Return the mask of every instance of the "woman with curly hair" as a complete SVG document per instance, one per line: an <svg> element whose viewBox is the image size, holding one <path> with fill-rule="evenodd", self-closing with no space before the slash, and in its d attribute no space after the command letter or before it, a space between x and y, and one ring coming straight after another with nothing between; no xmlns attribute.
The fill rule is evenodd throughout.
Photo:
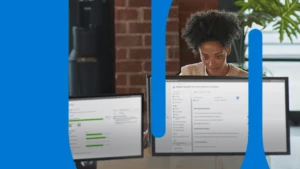
<svg viewBox="0 0 300 169"><path fill-rule="evenodd" d="M240 27L240 23L235 14L231 12L220 11L214 10L210 10L206 11L202 11L194 13L187 21L186 26L183 32L182 36L185 40L188 46L195 54L199 54L202 62L186 65L181 68L180 76L248 76L248 72L241 69L232 64L227 63L227 56L231 53L232 43L236 39L238 39L242 33L242 31ZM223 165L228 164L230 169L240 168L245 156L219 156L216 161L219 166L219 169ZM269 160L269 156L267 159Z"/></svg>
<svg viewBox="0 0 300 169"><path fill-rule="evenodd" d="M240 28L240 22L236 17L234 13L222 11L212 10L207 11L203 11L194 13L188 20L182 36L185 40L188 46L196 54L200 54L201 62L188 65L182 67L180 75L212 76L248 76L248 73L232 64L227 63L227 56L230 54L233 40L239 38L242 32Z"/></svg>

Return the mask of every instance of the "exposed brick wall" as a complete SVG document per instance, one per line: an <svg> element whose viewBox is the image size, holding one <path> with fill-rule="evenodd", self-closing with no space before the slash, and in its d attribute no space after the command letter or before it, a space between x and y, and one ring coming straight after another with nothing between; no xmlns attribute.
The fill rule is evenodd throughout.
<svg viewBox="0 0 300 169"><path fill-rule="evenodd" d="M185 26L187 19L192 13L203 10L212 9L218 9L218 0L179 0L179 21L180 33L181 35L181 31ZM200 60L199 56L195 56L188 48L185 41L182 39L180 39L180 65L183 66L187 64L194 63L200 61Z"/></svg>
<svg viewBox="0 0 300 169"><path fill-rule="evenodd" d="M145 100L146 98L146 75L151 73L151 0L115 0L115 21L116 43L116 93L137 93L141 92L145 94ZM174 0L169 13L169 17L167 25L166 40L166 52L167 56L166 71L167 74L174 74L178 73L180 69L179 64L179 20L178 1ZM147 103L146 102L145 107L146 109Z"/></svg>

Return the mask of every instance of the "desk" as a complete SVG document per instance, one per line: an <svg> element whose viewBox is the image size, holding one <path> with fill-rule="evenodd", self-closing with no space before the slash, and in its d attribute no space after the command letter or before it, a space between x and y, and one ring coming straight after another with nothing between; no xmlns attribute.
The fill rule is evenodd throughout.
<svg viewBox="0 0 300 169"><path fill-rule="evenodd" d="M97 169L240 169L243 160L243 156L232 158L232 156L217 158L213 156L193 157L152 157L148 149L145 149L144 153L144 158L138 159L115 160L109 161L99 161L97 165ZM272 156L268 157L269 164L271 169L300 169L300 127L290 127L291 145L291 155L276 156Z"/></svg>
<svg viewBox="0 0 300 169"><path fill-rule="evenodd" d="M147 148L144 152L145 153L144 158L138 159L127 159L121 160L103 161L99 161L97 165L97 169L240 169L242 163L244 158L243 156L231 156L223 157L225 156L219 157L212 156L184 157L152 157Z"/></svg>

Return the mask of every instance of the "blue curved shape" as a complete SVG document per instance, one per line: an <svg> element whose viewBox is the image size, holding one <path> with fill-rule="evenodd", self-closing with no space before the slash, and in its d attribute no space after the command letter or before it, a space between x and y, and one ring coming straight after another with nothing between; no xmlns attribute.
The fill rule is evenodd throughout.
<svg viewBox="0 0 300 169"><path fill-rule="evenodd" d="M166 25L167 23L169 10L173 0L153 0L151 5L152 9L151 14L152 26L151 24L152 38L151 40L152 44L152 63L151 67L152 71L151 88L152 86L151 97L151 126L151 130L154 137L159 138L163 137L165 135L166 121L166 108L165 104L166 100L165 94L166 80L166 37Z"/></svg>
<svg viewBox="0 0 300 169"><path fill-rule="evenodd" d="M249 114L249 120L248 127L249 125L248 138L248 143L246 153L241 169L251 169L255 168L264 169L269 169L269 166L267 162L264 150L263 137L263 130L262 126L263 122L262 117L262 89L263 79L262 75L263 73L262 66L263 68L262 61L262 35L261 31L257 29L250 30L249 37L249 86L248 90L249 94L249 106L248 110Z"/></svg>
<svg viewBox="0 0 300 169"><path fill-rule="evenodd" d="M39 1L38 0L26 1L1 1L0 10L0 21L10 26L0 26L0 56L1 60L0 65L0 89L1 121L0 125L1 131L1 146L0 150L1 168L4 169L15 168L19 169L27 167L31 169L53 169L57 168L68 169L76 169L71 153L69 139L68 116L68 52L69 1L63 0Z"/></svg>

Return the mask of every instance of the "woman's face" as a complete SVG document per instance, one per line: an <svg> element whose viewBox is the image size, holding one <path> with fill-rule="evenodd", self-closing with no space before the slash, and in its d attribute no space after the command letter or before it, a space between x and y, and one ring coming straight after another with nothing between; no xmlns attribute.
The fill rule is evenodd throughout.
<svg viewBox="0 0 300 169"><path fill-rule="evenodd" d="M209 42L202 43L202 44L199 48L200 56L202 61L205 65L208 73L210 75L214 75L216 76L223 75L225 71L226 73L227 64L226 59L231 50L231 46L229 46L226 50L220 43L216 41L207 41Z"/></svg>

